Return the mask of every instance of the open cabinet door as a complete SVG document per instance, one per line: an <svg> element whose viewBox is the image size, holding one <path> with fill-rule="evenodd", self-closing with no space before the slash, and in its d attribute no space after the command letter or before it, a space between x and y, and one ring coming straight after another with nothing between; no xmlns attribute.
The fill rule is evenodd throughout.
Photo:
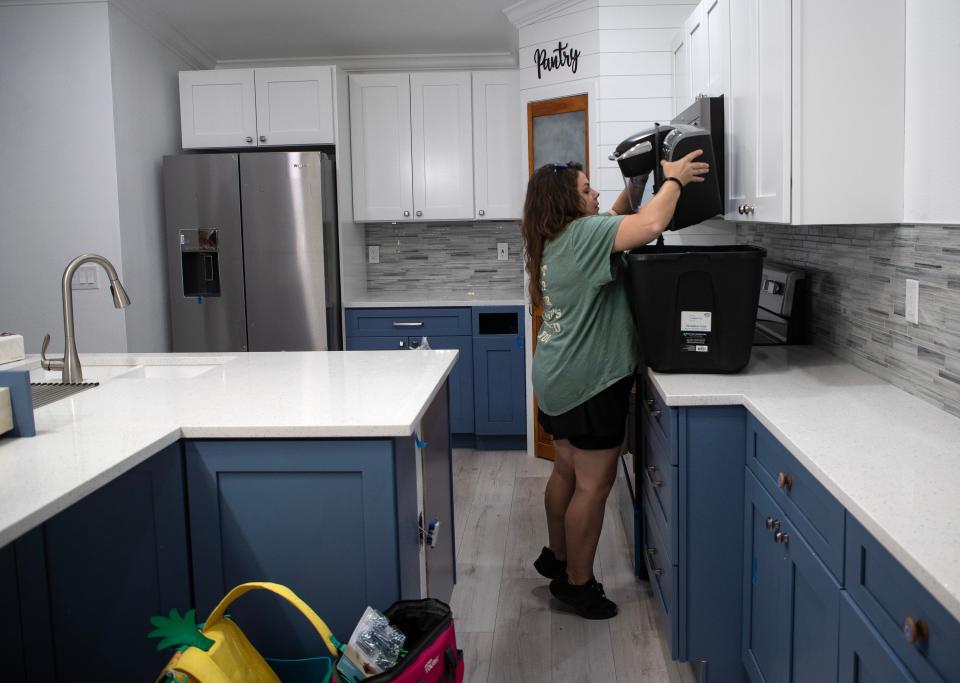
<svg viewBox="0 0 960 683"><path fill-rule="evenodd" d="M589 173L589 131L588 98L585 93L561 98L530 102L527 110L529 175L533 174L536 168L548 163L564 163L572 161L582 164L584 169ZM543 430L536 418L538 403L534 395L534 454L538 457L554 460L554 448L552 436ZM542 308L533 308L533 343L535 352L537 337L542 320Z"/></svg>

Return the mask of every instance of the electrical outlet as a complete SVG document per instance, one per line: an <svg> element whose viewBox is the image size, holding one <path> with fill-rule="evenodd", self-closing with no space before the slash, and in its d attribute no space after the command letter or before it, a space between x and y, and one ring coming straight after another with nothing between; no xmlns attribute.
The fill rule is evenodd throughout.
<svg viewBox="0 0 960 683"><path fill-rule="evenodd" d="M905 316L907 321L916 325L919 325L919 281L907 278L906 283L906 295Z"/></svg>
<svg viewBox="0 0 960 683"><path fill-rule="evenodd" d="M504 261L508 260L508 243L502 242L497 242L497 255L498 261Z"/></svg>
<svg viewBox="0 0 960 683"><path fill-rule="evenodd" d="M98 272L98 267L94 265L87 265L79 267L74 275L71 285L73 290L94 290L99 289Z"/></svg>
<svg viewBox="0 0 960 683"><path fill-rule="evenodd" d="M376 264L380 262L380 249L379 245L369 245L368 248L368 263L372 264Z"/></svg>

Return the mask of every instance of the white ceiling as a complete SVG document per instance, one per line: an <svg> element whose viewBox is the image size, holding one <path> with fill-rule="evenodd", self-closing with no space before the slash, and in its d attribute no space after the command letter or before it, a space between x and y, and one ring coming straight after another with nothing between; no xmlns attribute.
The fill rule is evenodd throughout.
<svg viewBox="0 0 960 683"><path fill-rule="evenodd" d="M517 32L502 11L517 0L138 0L140 4L164 19L183 35L217 61L234 60L300 59L372 55L503 54L516 52Z"/></svg>

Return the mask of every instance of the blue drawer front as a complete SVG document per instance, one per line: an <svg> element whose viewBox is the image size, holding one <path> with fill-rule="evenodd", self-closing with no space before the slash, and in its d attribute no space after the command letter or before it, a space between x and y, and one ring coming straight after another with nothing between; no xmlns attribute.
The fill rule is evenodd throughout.
<svg viewBox="0 0 960 683"><path fill-rule="evenodd" d="M917 679L923 683L953 683L960 680L960 625L916 580L852 515L847 514L847 563L846 588L857 604L889 646ZM907 617L924 622L928 632L927 638L914 644L908 642L902 629Z"/></svg>
<svg viewBox="0 0 960 683"><path fill-rule="evenodd" d="M839 627L839 683L918 683L895 654L886 644L881 636L855 604L847 591L841 591Z"/></svg>
<svg viewBox="0 0 960 683"><path fill-rule="evenodd" d="M806 540L838 579L843 578L844 546L844 508L753 416L749 414L747 432L747 462L749 467L804 536ZM792 484L781 487L781 474L790 480Z"/></svg>
<svg viewBox="0 0 960 683"><path fill-rule="evenodd" d="M459 335L472 336L471 308L426 308L422 309L396 308L394 309L346 309L346 337L398 335Z"/></svg>
<svg viewBox="0 0 960 683"><path fill-rule="evenodd" d="M644 537L642 555L647 567L650 583L654 590L664 621L664 630L669 634L671 655L673 659L679 659L679 628L677 594L679 579L678 566L673 563L666 541L664 530L660 528L649 507L645 503L643 516L644 524Z"/></svg>
<svg viewBox="0 0 960 683"><path fill-rule="evenodd" d="M644 499L652 509L652 514L657 515L659 523L663 528L668 530L668 541L670 545L671 557L678 558L676 550L679 526L678 522L677 507L678 467L671 464L669 445L663 442L659 432L648 425L644 425L642 437L644 460L641 474L644 490Z"/></svg>
<svg viewBox="0 0 960 683"><path fill-rule="evenodd" d="M663 441L674 446L677 442L676 434L677 410L669 407L663 398L654 388L648 377L644 374L643 381L643 399L638 409L642 413L644 429L648 428L658 432ZM678 464L676 448L671 448L671 464Z"/></svg>

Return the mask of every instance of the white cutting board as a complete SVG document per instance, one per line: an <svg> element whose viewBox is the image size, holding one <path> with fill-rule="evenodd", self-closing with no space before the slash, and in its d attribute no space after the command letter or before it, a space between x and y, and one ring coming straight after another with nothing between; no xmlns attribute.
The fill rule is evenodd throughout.
<svg viewBox="0 0 960 683"><path fill-rule="evenodd" d="M14 425L10 390L6 387L0 387L0 435L4 434L12 430Z"/></svg>

